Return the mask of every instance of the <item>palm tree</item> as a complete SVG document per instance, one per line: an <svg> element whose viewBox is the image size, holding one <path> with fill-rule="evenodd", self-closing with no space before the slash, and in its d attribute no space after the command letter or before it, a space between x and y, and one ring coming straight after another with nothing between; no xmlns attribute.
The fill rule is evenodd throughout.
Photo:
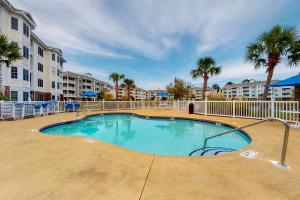
<svg viewBox="0 0 300 200"><path fill-rule="evenodd" d="M7 37L1 34L0 35L0 71L2 71L2 63L5 63L8 68L11 64L13 62L17 60L22 58L21 54L17 45L14 43L8 41ZM2 85L1 87L2 81L2 77L0 77L0 91L1 93Z"/></svg>
<svg viewBox="0 0 300 200"><path fill-rule="evenodd" d="M192 70L191 73L191 74L193 78L202 77L204 82L203 83L202 99L206 98L205 97L205 93L207 89L207 86L208 80L211 76L219 74L221 71L221 67L217 67L214 59L210 57L203 57L205 58L201 58L198 60L196 69Z"/></svg>
<svg viewBox="0 0 300 200"><path fill-rule="evenodd" d="M263 95L262 99L266 100L275 67L280 63L285 61L291 66L296 66L300 61L300 46L299 37L295 27L291 26L283 27L279 25L275 25L271 30L260 35L256 42L251 43L247 48L247 52L245 57L246 61L254 63L255 70L256 69L263 67L265 67L268 74L266 84Z"/></svg>
<svg viewBox="0 0 300 200"><path fill-rule="evenodd" d="M118 100L118 95L119 85L119 81L125 78L125 75L123 74L115 73L111 73L109 77L109 79L113 81L115 84L115 90L116 96L116 100Z"/></svg>
<svg viewBox="0 0 300 200"><path fill-rule="evenodd" d="M221 87L217 84L213 84L212 88L218 91L217 92L218 94L221 89Z"/></svg>
<svg viewBox="0 0 300 200"><path fill-rule="evenodd" d="M128 102L131 98L131 91L129 91L133 88L135 88L134 80L130 79L124 79L122 86L127 89L127 94Z"/></svg>
<svg viewBox="0 0 300 200"><path fill-rule="evenodd" d="M225 86L229 86L234 84L234 83L230 81L226 83Z"/></svg>

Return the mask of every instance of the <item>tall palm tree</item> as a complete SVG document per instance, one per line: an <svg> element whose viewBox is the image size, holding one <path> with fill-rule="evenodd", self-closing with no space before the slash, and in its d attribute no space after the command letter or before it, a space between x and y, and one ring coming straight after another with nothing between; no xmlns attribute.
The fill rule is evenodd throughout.
<svg viewBox="0 0 300 200"><path fill-rule="evenodd" d="M269 31L262 34L258 37L257 41L250 44L247 48L247 52L245 57L246 61L254 63L255 70L259 68L264 67L266 68L267 78L266 84L263 95L262 99L266 100L275 67L280 63L285 61L291 66L296 66L300 61L300 46L299 37L295 27L293 26L288 26L284 27L279 25L276 25Z"/></svg>
<svg viewBox="0 0 300 200"><path fill-rule="evenodd" d="M214 59L210 57L202 57L204 58L200 58L197 63L196 69L192 70L191 73L191 74L193 78L202 77L203 79L203 84L202 99L206 98L205 97L205 93L207 89L207 87L208 79L214 75L216 75L220 73L221 71L221 67L217 67Z"/></svg>
<svg viewBox="0 0 300 200"><path fill-rule="evenodd" d="M8 41L7 37L1 34L0 35L0 71L2 71L2 64L5 63L8 68L11 64L13 62L17 60L22 58L21 54L17 45L14 43ZM1 93L2 85L2 74L1 72L0 83L0 91Z"/></svg>
<svg viewBox="0 0 300 200"><path fill-rule="evenodd" d="M131 97L131 91L129 91L133 88L135 88L134 80L130 79L124 79L122 86L125 88L126 88L127 92L127 96L128 100L129 101Z"/></svg>
<svg viewBox="0 0 300 200"><path fill-rule="evenodd" d="M111 73L109 77L109 79L113 81L115 84L115 88L116 100L118 100L118 95L119 85L119 81L125 78L125 75L123 74L115 73Z"/></svg>

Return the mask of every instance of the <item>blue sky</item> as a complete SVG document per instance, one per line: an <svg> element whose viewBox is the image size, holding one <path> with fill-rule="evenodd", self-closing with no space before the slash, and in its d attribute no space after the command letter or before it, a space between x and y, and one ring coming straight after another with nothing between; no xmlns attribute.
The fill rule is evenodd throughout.
<svg viewBox="0 0 300 200"><path fill-rule="evenodd" d="M210 79L209 84L217 83L222 86L228 81L238 82L246 78L251 79L264 80L266 76L264 69L254 71L253 64L243 62L247 44L255 40L260 33L269 29L276 24L287 25L296 25L300 33L300 1L295 0L163 0L53 0L10 0L15 7L31 12L38 25L34 32L49 45L56 46L63 49L67 62L65 66L66 70L82 73L89 72L101 80L108 81L108 75L112 72L124 73L127 77L135 80L137 86L147 89L163 88L177 76L197 86L203 84L201 79L192 80L190 73L199 57L212 56L223 69L221 74ZM279 79L285 78L300 72L300 68L290 68L283 64L276 69L274 78Z"/></svg>

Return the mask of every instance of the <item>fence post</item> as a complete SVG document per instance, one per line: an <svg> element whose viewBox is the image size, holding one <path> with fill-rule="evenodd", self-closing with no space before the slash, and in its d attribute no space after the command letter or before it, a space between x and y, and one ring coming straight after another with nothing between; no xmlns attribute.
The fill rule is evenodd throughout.
<svg viewBox="0 0 300 200"><path fill-rule="evenodd" d="M206 117L207 114L207 97L205 97L205 110L204 113Z"/></svg>
<svg viewBox="0 0 300 200"><path fill-rule="evenodd" d="M132 99L130 99L130 109L132 109Z"/></svg>
<svg viewBox="0 0 300 200"><path fill-rule="evenodd" d="M106 109L105 108L105 101L106 100L102 99L102 110Z"/></svg>
<svg viewBox="0 0 300 200"><path fill-rule="evenodd" d="M232 115L234 119L235 117L235 100L233 100L232 103Z"/></svg>
<svg viewBox="0 0 300 200"><path fill-rule="evenodd" d="M271 99L271 117L274 118L275 106L275 100L273 96Z"/></svg>

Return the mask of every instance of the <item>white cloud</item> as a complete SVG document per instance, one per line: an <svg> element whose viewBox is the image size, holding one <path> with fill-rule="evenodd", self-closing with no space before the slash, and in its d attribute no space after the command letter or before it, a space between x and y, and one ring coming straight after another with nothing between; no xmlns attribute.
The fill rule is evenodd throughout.
<svg viewBox="0 0 300 200"><path fill-rule="evenodd" d="M158 59L164 57L172 49L181 47L179 43L181 37L185 35L191 35L198 40L198 51L202 53L212 50L226 44L230 43L250 30L259 26L270 17L274 15L287 2L283 0L278 0L275 5L271 0L258 1L240 0L231 0L223 1L219 0L205 1L190 0L184 1L167 0L163 1L159 0L129 0L109 1L87 0L10 0L17 6L29 10L38 22L38 26L36 31L40 37L71 52L79 52L99 55L111 57L131 57L127 54L136 54ZM272 12L266 12L269 8L272 4Z"/></svg>

